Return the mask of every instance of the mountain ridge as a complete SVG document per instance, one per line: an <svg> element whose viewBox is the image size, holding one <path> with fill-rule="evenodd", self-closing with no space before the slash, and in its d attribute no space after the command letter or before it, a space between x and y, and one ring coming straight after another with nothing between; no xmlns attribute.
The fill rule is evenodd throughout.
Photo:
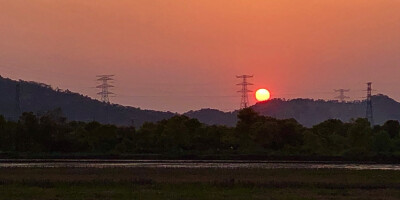
<svg viewBox="0 0 400 200"><path fill-rule="evenodd" d="M348 122L353 119L360 118L364 118L366 115L366 101L355 101L341 102L334 100L318 100L303 98L299 98L287 100L277 98L264 102L260 102L250 107L262 115L282 119L293 118L305 126L310 127L329 119L338 119L344 122ZM375 124L382 124L388 120L396 120L400 121L400 103L385 95L380 94L372 96L372 100L374 109ZM208 124L235 126L236 122L237 122L236 115L238 111L228 112L219 111L214 109L202 109L197 111L191 111L184 114L190 117L197 118L202 122ZM216 118L215 117L209 118L205 116L213 116L211 115L223 116L226 118L222 120L211 120Z"/></svg>
<svg viewBox="0 0 400 200"><path fill-rule="evenodd" d="M132 125L139 126L146 122L154 122L174 116L175 114L171 112L165 112L149 110L145 110L129 106L124 106L117 104L110 104L98 101L87 96L67 90L54 89L49 85L44 84L31 81L25 81L21 80L17 81L7 78L0 77L0 92L8 95L3 95L0 99L0 114L4 115L7 119L17 120L20 114L16 108L16 87L19 83L21 89L20 96L20 102L21 112L28 112L41 113L60 108L68 119L72 121L98 121L102 123L108 123L118 125Z"/></svg>
<svg viewBox="0 0 400 200"><path fill-rule="evenodd" d="M42 113L60 108L68 119L72 121L98 121L102 123L107 123L128 126L130 125L139 126L146 122L154 122L169 118L177 113L149 110L116 104L109 104L101 102L84 95L66 90L54 89L49 85L30 81L14 80L0 76L0 92L4 95L0 99L0 114L5 116L8 119L17 120L21 113L17 113L16 96L16 85L20 84L21 89L20 96L20 104L22 112L27 112ZM310 99L298 98L289 100L281 99L274 99L264 102L259 102L251 107L260 114L280 119L291 118L295 119L305 126L310 127L328 119L338 119L347 122L354 118L361 118L365 117L366 107L366 101L341 102L329 100L316 100ZM200 122L211 125L216 125L235 126L237 121L237 116L238 111L224 112L217 109L206 108L187 112L182 114L189 117L198 119ZM389 97L381 94L372 97L375 119L376 124L381 124L388 120L400 120L400 103Z"/></svg>

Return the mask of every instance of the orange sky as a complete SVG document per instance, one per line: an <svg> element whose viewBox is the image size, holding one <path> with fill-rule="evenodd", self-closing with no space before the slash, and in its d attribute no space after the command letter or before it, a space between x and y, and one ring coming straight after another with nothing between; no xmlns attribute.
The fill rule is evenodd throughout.
<svg viewBox="0 0 400 200"><path fill-rule="evenodd" d="M37 81L96 97L95 74L116 74L115 91L118 95L113 102L149 109L168 110L180 112L207 107L229 110L235 110L240 104L236 83L235 74L255 74L253 89L264 87L271 90L273 97L291 98L302 97L331 99L336 95L332 89L349 88L352 99L359 99L364 96L365 82L372 81L377 92L387 94L400 101L400 1L394 0L209 0L188 1L184 0L32 0L0 0L0 74L6 77Z"/></svg>

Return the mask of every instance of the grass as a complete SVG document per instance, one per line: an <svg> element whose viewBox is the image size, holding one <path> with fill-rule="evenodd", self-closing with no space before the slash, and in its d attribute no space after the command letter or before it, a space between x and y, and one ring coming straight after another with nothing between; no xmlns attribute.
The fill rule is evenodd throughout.
<svg viewBox="0 0 400 200"><path fill-rule="evenodd" d="M87 168L54 168L50 169L38 168L2 168L0 172L0 200L16 199L23 200L28 199L59 200L80 199L84 200L127 199L138 199L142 200L151 199L189 200L206 199L214 200L225 199L235 200L246 199L353 199L400 199L400 171L388 171L366 170L361 171L330 169L317 170L301 169L178 169L164 168L160 169L142 168L107 168L103 169Z"/></svg>

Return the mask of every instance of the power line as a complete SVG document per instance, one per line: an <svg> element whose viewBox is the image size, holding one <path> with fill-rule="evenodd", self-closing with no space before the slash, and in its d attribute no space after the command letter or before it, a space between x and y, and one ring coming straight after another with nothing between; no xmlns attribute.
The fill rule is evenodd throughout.
<svg viewBox="0 0 400 200"><path fill-rule="evenodd" d="M348 89L338 89L333 91L338 92L339 92L339 96L335 97L335 98L340 100L340 102L345 102L345 99L349 99L350 97L345 95L346 92L350 92L350 90Z"/></svg>
<svg viewBox="0 0 400 200"><path fill-rule="evenodd" d="M253 92L250 90L248 90L248 86L254 84L247 82L247 79L252 78L254 77L251 75L239 75L241 76L236 76L236 78L241 79L242 79L242 82L238 84L237 85L241 86L241 90L237 92L241 93L241 100L240 109L247 108L249 104L248 93Z"/></svg>
<svg viewBox="0 0 400 200"><path fill-rule="evenodd" d="M163 98L172 97L189 98L236 98L239 96L237 95L132 95L122 94L118 94L117 97L128 98Z"/></svg>

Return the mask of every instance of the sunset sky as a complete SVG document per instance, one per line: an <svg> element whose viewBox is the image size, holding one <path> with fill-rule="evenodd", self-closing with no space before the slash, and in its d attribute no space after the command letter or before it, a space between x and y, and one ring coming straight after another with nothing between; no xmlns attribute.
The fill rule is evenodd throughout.
<svg viewBox="0 0 400 200"><path fill-rule="evenodd" d="M365 95L366 82L372 81L376 93L384 93L400 101L400 1L395 0L192 0L0 0L0 76L41 82L64 89L68 89L97 98L95 75L100 74L116 74L114 93L118 94L111 102L148 109L181 112L209 107L228 111L238 109L240 103L236 75L252 73L254 86L250 89L266 88L270 90L273 98L296 98L301 97L331 99L338 95L332 90L341 88L352 89L348 94L354 100L362 99ZM250 101L255 102L253 95Z"/></svg>

